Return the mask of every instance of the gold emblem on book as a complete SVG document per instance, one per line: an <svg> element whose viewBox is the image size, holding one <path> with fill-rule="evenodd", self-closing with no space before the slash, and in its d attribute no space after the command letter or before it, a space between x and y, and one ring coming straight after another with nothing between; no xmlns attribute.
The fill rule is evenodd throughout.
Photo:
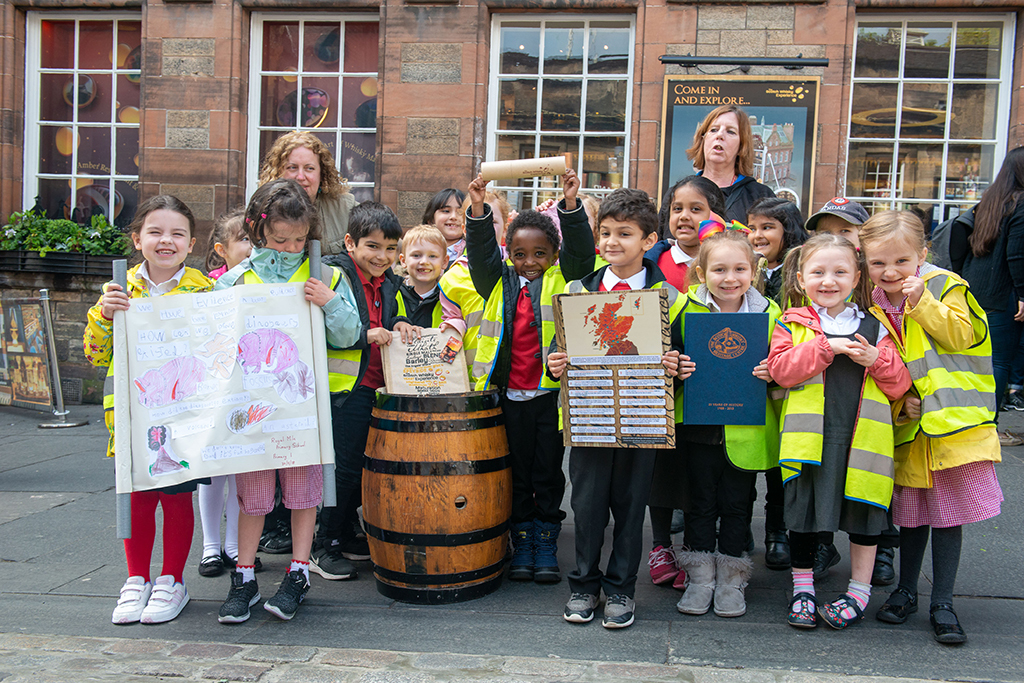
<svg viewBox="0 0 1024 683"><path fill-rule="evenodd" d="M736 358L742 355L747 349L747 342L744 336L728 328L724 328L719 332L712 336L708 343L709 350L715 357L728 360Z"/></svg>

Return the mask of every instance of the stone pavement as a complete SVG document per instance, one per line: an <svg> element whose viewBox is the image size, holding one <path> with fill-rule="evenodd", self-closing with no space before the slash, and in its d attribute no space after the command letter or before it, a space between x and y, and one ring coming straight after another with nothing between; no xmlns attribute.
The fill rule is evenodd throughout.
<svg viewBox="0 0 1024 683"><path fill-rule="evenodd" d="M294 620L284 624L257 607L250 622L235 626L218 625L215 615L228 589L228 577L204 578L196 573L202 539L198 524L185 580L192 600L177 619L164 625L114 627L109 617L125 575L123 550L114 533L113 462L102 455L106 438L99 406L74 407L72 417L91 419L87 427L50 431L36 428L48 415L0 407L0 680L155 680L174 677L211 680L480 681L611 681L615 680L754 681L869 680L850 676L947 680L1024 681L1024 634L1019 611L1024 605L1024 503L1024 448L1004 449L1004 461L997 469L1006 498L1001 517L966 528L956 606L971 640L959 649L940 646L931 639L926 608L898 627L872 619L888 590L876 589L865 621L840 634L824 627L801 633L784 624L790 575L766 570L760 557L763 517L754 518L758 549L744 618L684 617L674 609L679 592L650 584L643 566L637 590L637 623L624 631L608 631L596 623L569 626L559 616L568 594L565 583L546 586L507 582L495 593L470 602L443 606L418 606L394 602L376 592L369 563L357 563L361 576L356 581L328 582L315 575L309 597ZM261 554L267 570L258 575L263 595L272 595L288 563L288 556ZM845 589L849 566L845 535L837 538L844 559L817 588L829 597ZM572 564L573 530L570 511L558 546L563 571ZM1004 426L1024 432L1024 413L1003 413ZM927 557L921 580L922 601L926 606L931 563ZM160 568L159 543L153 569Z"/></svg>

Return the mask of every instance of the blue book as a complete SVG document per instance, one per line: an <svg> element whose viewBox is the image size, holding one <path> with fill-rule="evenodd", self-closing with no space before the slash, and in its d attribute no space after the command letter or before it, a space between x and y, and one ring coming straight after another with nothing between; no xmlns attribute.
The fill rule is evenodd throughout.
<svg viewBox="0 0 1024 683"><path fill-rule="evenodd" d="M769 355L768 313L711 313L695 312L685 314L684 352L695 364L695 373L683 382L684 400L683 424L724 425L760 425L765 423L767 392L766 383L752 374L755 367Z"/></svg>

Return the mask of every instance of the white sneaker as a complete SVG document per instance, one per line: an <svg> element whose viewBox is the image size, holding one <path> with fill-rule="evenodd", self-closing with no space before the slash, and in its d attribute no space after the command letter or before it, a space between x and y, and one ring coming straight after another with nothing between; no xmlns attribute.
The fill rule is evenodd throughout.
<svg viewBox="0 0 1024 683"><path fill-rule="evenodd" d="M139 621L150 597L152 590L152 584L140 576L133 576L128 578L120 591L120 596L112 615L112 624L127 624L134 623Z"/></svg>
<svg viewBox="0 0 1024 683"><path fill-rule="evenodd" d="M188 602L189 598L186 588L182 583L175 583L173 575L164 575L157 578L150 597L141 615L141 622L147 624L163 623L174 619Z"/></svg>

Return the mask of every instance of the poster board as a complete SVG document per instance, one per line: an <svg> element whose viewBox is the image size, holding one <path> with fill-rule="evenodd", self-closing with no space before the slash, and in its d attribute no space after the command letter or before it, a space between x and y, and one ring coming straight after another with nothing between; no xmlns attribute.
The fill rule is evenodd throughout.
<svg viewBox="0 0 1024 683"><path fill-rule="evenodd" d="M7 299L0 302L0 390L0 404L46 411L52 410L53 402L45 324L41 300L37 298Z"/></svg>
<svg viewBox="0 0 1024 683"><path fill-rule="evenodd" d="M673 380L666 375L661 357L671 348L667 291L659 289L563 294L554 297L557 346L570 357L561 381L564 445L569 446L594 446L632 448L675 448Z"/></svg>
<svg viewBox="0 0 1024 683"><path fill-rule="evenodd" d="M391 344L381 348L385 385L388 395L399 395L428 396L446 394L467 393L471 391L461 337L456 331L449 330L443 333L436 328L422 329L421 337L406 345L397 333L393 333Z"/></svg>
<svg viewBox="0 0 1024 683"><path fill-rule="evenodd" d="M153 489L201 478L259 470L333 463L334 457L323 311L306 301L301 283L245 285L212 292L172 295L134 300L129 311L115 314L114 355L111 367L115 382L115 466L117 493Z"/></svg>
<svg viewBox="0 0 1024 683"><path fill-rule="evenodd" d="M817 139L817 120L820 77L705 75L670 75L665 77L663 103L661 160L659 198L678 180L696 172L685 151L692 145L696 130L707 114L720 105L737 104L753 119L752 130L754 145L754 177L769 187L780 197L795 202L805 216L810 215L814 176L814 157Z"/></svg>

